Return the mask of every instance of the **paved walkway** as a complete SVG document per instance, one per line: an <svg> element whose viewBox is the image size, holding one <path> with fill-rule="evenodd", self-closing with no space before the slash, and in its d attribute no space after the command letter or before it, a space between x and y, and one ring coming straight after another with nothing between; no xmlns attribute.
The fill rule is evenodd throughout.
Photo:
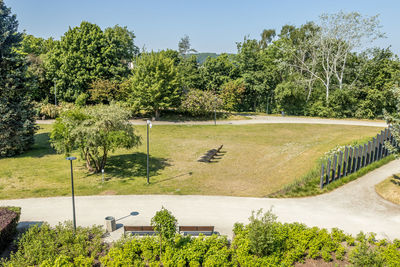
<svg viewBox="0 0 400 267"><path fill-rule="evenodd" d="M224 235L232 236L232 227L235 222L247 223L252 210L262 209L267 210L273 206L273 212L278 216L278 220L284 222L302 222L309 226L317 226L327 228L337 227L349 233L356 234L360 231L377 233L379 238L400 238L400 207L382 199L375 192L374 185L395 173L400 173L400 160L395 160L334 191L320 196L292 199L252 198L217 196L204 196L144 195L92 196L82 196L76 198L77 225L86 226L97 224L103 224L105 217L111 215L115 217L120 228L109 237L110 240L119 238L122 233L122 224L129 225L149 225L151 217L163 206L171 211L176 217L181 225L214 225L216 230ZM70 197L55 197L53 198L19 199L15 200L0 200L0 205L14 205L22 207L21 221L23 225L38 222L46 221L53 225L72 218L72 206Z"/></svg>
<svg viewBox="0 0 400 267"><path fill-rule="evenodd" d="M236 125L255 124L278 123L290 123L313 124L327 124L344 125L367 126L381 127L385 127L388 125L383 121L356 120L338 119L328 119L305 117L292 117L284 116L286 117L276 116L248 116L249 119L241 120L229 120L217 121L217 125ZM155 125L213 125L215 121L153 121L152 123ZM135 125L145 125L147 121L143 120L131 120L131 123ZM38 120L37 123L40 124L50 124L54 123L54 120Z"/></svg>

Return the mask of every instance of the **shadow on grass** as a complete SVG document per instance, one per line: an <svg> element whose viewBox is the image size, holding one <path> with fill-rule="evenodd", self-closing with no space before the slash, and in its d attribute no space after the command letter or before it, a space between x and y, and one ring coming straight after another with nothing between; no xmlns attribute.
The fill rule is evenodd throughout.
<svg viewBox="0 0 400 267"><path fill-rule="evenodd" d="M181 177L187 175L191 176L194 173L192 172L187 172L189 173L185 173L171 177L158 181L150 183L152 184L156 184L164 182L169 180L173 180L173 179Z"/></svg>
<svg viewBox="0 0 400 267"><path fill-rule="evenodd" d="M393 175L393 177L394 179L389 180L394 184L398 186L400 186L400 177L396 175Z"/></svg>
<svg viewBox="0 0 400 267"><path fill-rule="evenodd" d="M143 153L135 152L136 153L128 154L111 156L107 161L106 172L114 177L121 178L125 178L142 177L147 175L147 154ZM152 157L150 156L149 164L150 176L158 175L159 171L163 169L168 166L172 166L168 163L168 159L162 158Z"/></svg>
<svg viewBox="0 0 400 267"><path fill-rule="evenodd" d="M218 163L227 152L228 151L221 151L217 153L209 162L210 163Z"/></svg>
<svg viewBox="0 0 400 267"><path fill-rule="evenodd" d="M35 134L35 142L31 149L26 152L18 157L27 157L40 158L47 155L56 154L56 151L51 147L50 142L50 133L42 133L38 134Z"/></svg>

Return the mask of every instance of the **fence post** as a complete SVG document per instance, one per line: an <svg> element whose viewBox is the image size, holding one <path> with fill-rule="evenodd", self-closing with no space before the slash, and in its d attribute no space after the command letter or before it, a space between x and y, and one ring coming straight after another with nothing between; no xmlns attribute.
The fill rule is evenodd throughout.
<svg viewBox="0 0 400 267"><path fill-rule="evenodd" d="M347 168L348 152L348 148L346 145L345 148L344 158L343 165L343 175L341 176L346 176L347 174Z"/></svg>
<svg viewBox="0 0 400 267"><path fill-rule="evenodd" d="M348 164L347 171L347 175L351 173L352 158L353 156L353 147L350 147L349 151Z"/></svg>
<svg viewBox="0 0 400 267"><path fill-rule="evenodd" d="M373 153L371 162L375 162L376 160L377 144L377 140L374 136L373 141Z"/></svg>
<svg viewBox="0 0 400 267"><path fill-rule="evenodd" d="M381 159L382 147L382 131L378 136L378 147L377 160L380 160Z"/></svg>
<svg viewBox="0 0 400 267"><path fill-rule="evenodd" d="M337 153L336 155L335 153L333 162L332 175L332 181L334 181L336 176L337 159Z"/></svg>
<svg viewBox="0 0 400 267"><path fill-rule="evenodd" d="M385 128L384 140L383 144L384 146L384 150L383 157L386 157L387 155L388 150L385 145L385 144L388 140L388 136L389 132L388 128Z"/></svg>
<svg viewBox="0 0 400 267"><path fill-rule="evenodd" d="M372 142L370 141L368 141L368 147L367 152L366 165L369 165L370 164L371 152Z"/></svg>
<svg viewBox="0 0 400 267"><path fill-rule="evenodd" d="M337 179L340 179L342 176L341 172L343 163L343 153L341 150L339 153L339 159L337 173Z"/></svg>
<svg viewBox="0 0 400 267"><path fill-rule="evenodd" d="M358 149L357 147L354 147L353 161L352 166L352 171L350 172L354 173L356 170L357 163Z"/></svg>
<svg viewBox="0 0 400 267"><path fill-rule="evenodd" d="M357 165L357 170L361 168L362 166L361 167L362 162L363 146L359 145L358 150Z"/></svg>
<svg viewBox="0 0 400 267"><path fill-rule="evenodd" d="M368 146L369 145L365 144L364 145L362 160L362 167L365 167L366 165L367 152Z"/></svg>
<svg viewBox="0 0 400 267"><path fill-rule="evenodd" d="M330 184L329 183L330 178L331 166L331 161L329 158L327 162L326 178L326 185Z"/></svg>
<svg viewBox="0 0 400 267"><path fill-rule="evenodd" d="M324 184L324 163L322 163L321 170L320 184L320 188L322 189Z"/></svg>

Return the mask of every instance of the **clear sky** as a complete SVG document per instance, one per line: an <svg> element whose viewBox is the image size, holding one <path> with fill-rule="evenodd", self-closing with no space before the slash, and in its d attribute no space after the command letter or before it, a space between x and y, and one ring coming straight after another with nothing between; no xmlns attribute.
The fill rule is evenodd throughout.
<svg viewBox="0 0 400 267"><path fill-rule="evenodd" d="M399 30L400 0L271 0L257 1L199 0L195 1L185 0L162 0L156 1L146 0L11 0L4 0L7 6L12 8L12 12L16 14L20 25L19 29L39 37L59 39L70 27L78 26L83 20L98 24L103 29L117 24L127 27L136 34L135 42L140 48L144 47L148 50L160 50L168 48L176 49L180 38L187 34L190 38L192 47L201 52L236 53L236 42L242 41L244 36L258 39L263 29L273 28L279 32L282 25L289 24L299 26L309 21L317 21L320 13L334 13L342 10L346 12L356 11L369 16L380 14L380 21L387 38L375 42L375 46L384 47L390 46L396 54L400 55L400 34Z"/></svg>

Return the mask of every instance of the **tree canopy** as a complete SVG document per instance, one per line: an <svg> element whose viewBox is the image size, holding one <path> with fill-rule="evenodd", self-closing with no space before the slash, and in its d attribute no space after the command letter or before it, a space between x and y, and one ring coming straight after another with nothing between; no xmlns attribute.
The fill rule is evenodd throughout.
<svg viewBox="0 0 400 267"><path fill-rule="evenodd" d="M153 52L149 53L143 54L135 60L133 74L132 78L130 80L130 96L128 101L137 108L153 112L157 118L158 118L162 109L168 108L177 105L179 98L179 80L177 68L174 64L174 61L163 53L158 53Z"/></svg>

